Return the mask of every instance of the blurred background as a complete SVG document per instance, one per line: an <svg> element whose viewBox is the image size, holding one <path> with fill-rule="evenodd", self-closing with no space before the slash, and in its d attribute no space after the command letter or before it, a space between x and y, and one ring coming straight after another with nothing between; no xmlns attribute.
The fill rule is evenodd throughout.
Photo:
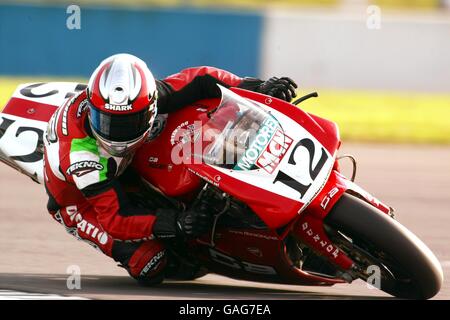
<svg viewBox="0 0 450 320"><path fill-rule="evenodd" d="M241 76L252 76L266 79L272 76L289 76L298 82L300 96L318 90L319 98L306 100L300 107L338 123L343 143L342 152L354 154L359 162L357 183L395 209L401 222L420 237L436 254L444 267L446 283L437 298L450 299L449 203L450 195L450 0L120 0L79 0L67 1L45 0L0 0L0 111L19 83L47 81L75 81L86 82L92 71L107 56L122 52L132 53L144 59L159 79L188 67L210 65L229 70ZM352 290L337 288L297 288L281 291L280 286L272 285L270 292L265 289L247 289L241 282L230 290L227 286L231 280L207 277L185 287L176 284L151 291L137 288L132 280L108 258L75 241L46 214L45 205L47 199L44 190L10 168L0 164L0 214L4 217L0 223L2 262L0 266L0 287L29 291L74 293L66 290L65 273L68 265L78 265L89 277L83 278L83 290L75 293L89 297L140 298L194 297L244 299L341 297L346 291L350 298L380 295L361 284L352 285Z"/></svg>
<svg viewBox="0 0 450 320"><path fill-rule="evenodd" d="M256 76L264 79L274 75L293 77L301 86L300 95L317 89L321 98L303 104L303 108L338 122L343 138L348 140L417 143L450 144L450 0L250 0L88 0L70 1L34 0L10 1L0 0L0 108L4 105L18 83L26 81L61 79L84 81L103 58L118 52L129 52L145 60L157 77L162 78L189 66L210 65L229 70L241 76Z"/></svg>

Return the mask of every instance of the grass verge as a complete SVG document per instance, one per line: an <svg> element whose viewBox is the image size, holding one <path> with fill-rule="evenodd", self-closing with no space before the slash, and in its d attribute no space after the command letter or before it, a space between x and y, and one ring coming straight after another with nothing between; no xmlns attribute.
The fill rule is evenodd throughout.
<svg viewBox="0 0 450 320"><path fill-rule="evenodd" d="M450 144L450 94L416 94L375 92L319 90L319 98L310 99L302 103L301 108L307 111L336 122L339 126L342 139L346 141L433 144ZM38 78L0 77L0 111L8 101L18 84L29 82L62 81L71 81L86 82L86 79ZM302 90L302 94L310 91Z"/></svg>
<svg viewBox="0 0 450 320"><path fill-rule="evenodd" d="M450 94L419 94L348 91L325 91L319 92L319 98L311 99L304 102L301 107L305 110L336 122L339 126L342 139L363 142L374 142L436 144L450 144Z"/></svg>

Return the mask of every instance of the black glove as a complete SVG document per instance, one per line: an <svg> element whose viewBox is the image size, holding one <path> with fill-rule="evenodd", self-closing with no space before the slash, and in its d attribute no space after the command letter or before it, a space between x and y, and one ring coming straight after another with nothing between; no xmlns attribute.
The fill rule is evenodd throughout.
<svg viewBox="0 0 450 320"><path fill-rule="evenodd" d="M268 80L262 83L256 88L256 92L257 92L271 96L290 102L296 95L295 89L297 88L297 84L291 79L287 77L277 78L278 77L273 77Z"/></svg>
<svg viewBox="0 0 450 320"><path fill-rule="evenodd" d="M191 210L187 210L179 215L177 221L177 225L180 232L186 237L190 237L194 238L206 233L211 229L213 223L213 219L211 215L204 211Z"/></svg>
<svg viewBox="0 0 450 320"><path fill-rule="evenodd" d="M199 210L192 210L192 209L182 212L171 209L158 209L156 215L156 220L153 226L153 233L157 238L164 239L174 238L178 236L195 238L207 232L212 228L213 218L202 206Z"/></svg>

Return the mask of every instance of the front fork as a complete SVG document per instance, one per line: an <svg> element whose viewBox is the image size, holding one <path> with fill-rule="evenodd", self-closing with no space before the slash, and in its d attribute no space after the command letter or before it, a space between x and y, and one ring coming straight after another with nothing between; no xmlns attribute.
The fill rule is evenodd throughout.
<svg viewBox="0 0 450 320"><path fill-rule="evenodd" d="M324 227L324 220L333 207L345 192L351 193L377 208L383 213L392 215L392 209L381 202L366 191L339 173L339 169L336 162L335 168L333 169L327 182L322 190L318 195L290 226L283 235L293 234L300 241L307 245L317 253L327 258L327 260L338 266L342 271L341 276L345 281L350 282L353 280L352 272L356 266L353 260L347 256L345 252L341 251L329 238Z"/></svg>

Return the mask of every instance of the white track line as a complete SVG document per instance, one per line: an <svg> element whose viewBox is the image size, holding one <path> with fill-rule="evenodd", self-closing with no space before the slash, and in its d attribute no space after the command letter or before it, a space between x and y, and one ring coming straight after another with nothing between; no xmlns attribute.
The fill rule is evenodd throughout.
<svg viewBox="0 0 450 320"><path fill-rule="evenodd" d="M440 262L442 267L445 268L450 268L450 261L442 261Z"/></svg>
<svg viewBox="0 0 450 320"><path fill-rule="evenodd" d="M85 300L86 298L70 296L64 296L53 294L32 293L7 290L0 290L0 300Z"/></svg>

